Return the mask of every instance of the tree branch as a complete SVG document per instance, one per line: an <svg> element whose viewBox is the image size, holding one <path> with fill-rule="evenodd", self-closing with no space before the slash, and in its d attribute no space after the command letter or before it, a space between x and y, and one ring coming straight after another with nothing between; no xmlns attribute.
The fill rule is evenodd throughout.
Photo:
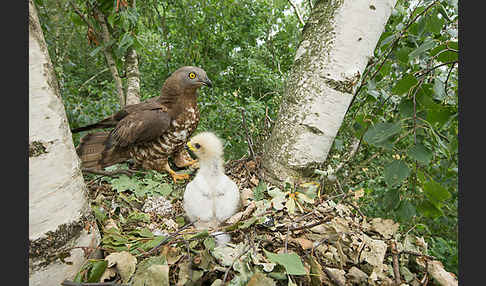
<svg viewBox="0 0 486 286"><path fill-rule="evenodd" d="M455 62L454 64L452 64L449 70L446 80L444 84L444 91L446 95L447 96L448 96L447 87L450 76L451 73L456 64Z"/></svg>
<svg viewBox="0 0 486 286"><path fill-rule="evenodd" d="M300 22L304 27L305 23L306 22L304 22L300 12L298 8L295 3L294 4L292 0L288 0L288 1L293 8Z"/></svg>

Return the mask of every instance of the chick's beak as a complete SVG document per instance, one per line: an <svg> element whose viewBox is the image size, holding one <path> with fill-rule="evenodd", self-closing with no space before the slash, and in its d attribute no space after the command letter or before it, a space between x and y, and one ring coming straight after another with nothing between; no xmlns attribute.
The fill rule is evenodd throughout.
<svg viewBox="0 0 486 286"><path fill-rule="evenodd" d="M187 142L185 146L185 150L186 149L192 158L197 157L195 153L193 152L195 149L190 142Z"/></svg>
<svg viewBox="0 0 486 286"><path fill-rule="evenodd" d="M191 150L189 151L195 152L195 149L190 142L187 142L186 145L186 149Z"/></svg>

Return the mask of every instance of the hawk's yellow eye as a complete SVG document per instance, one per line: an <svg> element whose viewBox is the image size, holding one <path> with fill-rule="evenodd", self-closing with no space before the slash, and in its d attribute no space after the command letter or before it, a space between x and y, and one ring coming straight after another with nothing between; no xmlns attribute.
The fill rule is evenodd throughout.
<svg viewBox="0 0 486 286"><path fill-rule="evenodd" d="M189 72L189 77L190 79L194 79L196 77L195 73L191 72L190 74Z"/></svg>

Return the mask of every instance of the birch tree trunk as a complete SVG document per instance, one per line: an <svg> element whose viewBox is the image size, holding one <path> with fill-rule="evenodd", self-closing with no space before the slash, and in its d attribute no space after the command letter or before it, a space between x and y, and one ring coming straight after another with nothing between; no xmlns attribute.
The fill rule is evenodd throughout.
<svg viewBox="0 0 486 286"><path fill-rule="evenodd" d="M127 82L126 99L126 105L135 104L140 103L140 74L138 64L138 56L135 49L134 50L133 46L128 48L127 52L125 57ZM132 0L130 4L132 8L136 9L136 0Z"/></svg>
<svg viewBox="0 0 486 286"><path fill-rule="evenodd" d="M271 180L295 182L298 178L305 181L312 173L314 169L324 162L350 103L369 59L372 55L376 45L397 0L356 1L350 0L319 0L314 6L307 22L303 29L303 37L295 56L293 66L289 76L276 123L269 138L266 143L263 161L266 177Z"/></svg>
<svg viewBox="0 0 486 286"><path fill-rule="evenodd" d="M127 88L126 93L126 105L137 104L135 103L140 103L140 75L138 65L138 60L136 51L133 47L129 47L127 51L125 64L126 63Z"/></svg>
<svg viewBox="0 0 486 286"><path fill-rule="evenodd" d="M83 248L71 249L77 246L87 247L93 249L99 245L100 236L86 197L86 187L79 166L80 162L76 154L62 101L60 97L56 78L52 66L33 0L29 0L29 285L59 285L65 279L72 279L85 260ZM68 264L61 261L59 257L63 258Z"/></svg>

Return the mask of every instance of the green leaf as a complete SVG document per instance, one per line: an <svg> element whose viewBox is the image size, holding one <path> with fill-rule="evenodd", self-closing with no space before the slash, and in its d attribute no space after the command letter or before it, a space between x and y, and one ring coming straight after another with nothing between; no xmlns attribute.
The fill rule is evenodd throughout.
<svg viewBox="0 0 486 286"><path fill-rule="evenodd" d="M104 260L96 260L92 259L94 260L88 260L89 266L88 265L89 270L88 270L86 278L87 278L85 282L92 283L98 282L107 267L108 261Z"/></svg>
<svg viewBox="0 0 486 286"><path fill-rule="evenodd" d="M406 163L404 161L400 160L394 160L389 164L385 166L384 171L384 178L386 183L389 187L393 187L400 184L400 183L410 175L410 170Z"/></svg>
<svg viewBox="0 0 486 286"><path fill-rule="evenodd" d="M438 203L448 199L451 197L451 194L443 187L438 183L434 181L428 181L423 185L423 189L428 199L433 203Z"/></svg>
<svg viewBox="0 0 486 286"><path fill-rule="evenodd" d="M454 115L456 113L451 109L446 107L439 104L434 104L436 105L432 108L428 108L427 111L427 118L426 116L427 121L433 125L436 123L438 123L440 127L448 121L450 117Z"/></svg>
<svg viewBox="0 0 486 286"><path fill-rule="evenodd" d="M410 201L406 200L402 200L397 210L396 209L396 213L398 217L401 221L407 221L411 219L412 217L416 215L416 211L415 207Z"/></svg>
<svg viewBox="0 0 486 286"><path fill-rule="evenodd" d="M435 9L434 13L430 13L426 18L426 29L430 32L435 34L439 34L441 31L445 23L445 21L443 18L439 18L438 15L438 11L436 10Z"/></svg>
<svg viewBox="0 0 486 286"><path fill-rule="evenodd" d="M436 205L427 200L424 200L418 205L417 210L423 215L430 218L435 218L443 215L443 213L441 209L440 208L440 203L439 206Z"/></svg>
<svg viewBox="0 0 486 286"><path fill-rule="evenodd" d="M396 55L399 61L400 61L405 64L408 64L409 62L409 55L412 49L413 48L407 47L401 47L403 48L399 48L396 52Z"/></svg>
<svg viewBox="0 0 486 286"><path fill-rule="evenodd" d="M260 181L258 185L254 188L253 193L254 196L254 200L257 201L264 199L265 195L265 191L267 190L267 186L265 182L261 181Z"/></svg>
<svg viewBox="0 0 486 286"><path fill-rule="evenodd" d="M401 117L405 118L410 117L413 115L413 101L409 99L405 99L401 101L398 107L399 111Z"/></svg>
<svg viewBox="0 0 486 286"><path fill-rule="evenodd" d="M100 52L103 47L101 46L96 47L93 51L92 50L89 54L90 57L94 57L98 52Z"/></svg>
<svg viewBox="0 0 486 286"><path fill-rule="evenodd" d="M401 78L392 89L392 92L395 94L400 95L408 92L413 86L417 84L417 79L412 75L408 73Z"/></svg>
<svg viewBox="0 0 486 286"><path fill-rule="evenodd" d="M382 142L396 134L400 132L401 130L400 122L391 123L385 122L380 122L369 128L367 132L364 135L364 140L370 144L375 145L376 147L377 143L378 143Z"/></svg>
<svg viewBox="0 0 486 286"><path fill-rule="evenodd" d="M420 143L418 143L408 150L407 155L413 159L418 161L424 164L428 164L432 158L432 154L430 150Z"/></svg>
<svg viewBox="0 0 486 286"><path fill-rule="evenodd" d="M134 191L141 187L140 186L139 182L135 178L131 178L126 175L121 175L120 177L116 178L111 181L112 188L118 191L119 192L123 192L127 190L131 190Z"/></svg>
<svg viewBox="0 0 486 286"><path fill-rule="evenodd" d="M425 52L433 48L436 44L433 40L428 38L423 43L423 44L414 50L409 54L409 60L412 60L419 56Z"/></svg>
<svg viewBox="0 0 486 286"><path fill-rule="evenodd" d="M458 45L457 41L450 41L448 42L440 45L434 48L430 51L430 55L435 57L438 53L437 60L443 63L447 62L456 61L458 60L458 52L452 51L452 50L456 50L457 51L458 49ZM453 49L451 50L447 50L448 48Z"/></svg>
<svg viewBox="0 0 486 286"><path fill-rule="evenodd" d="M386 210L391 210L396 209L400 202L399 190L397 189L391 189L386 192L383 197L383 205Z"/></svg>
<svg viewBox="0 0 486 286"><path fill-rule="evenodd" d="M439 79L440 78L435 78L434 83L434 88L433 86L434 94L434 98L441 101L446 97L444 86L444 82Z"/></svg>
<svg viewBox="0 0 486 286"><path fill-rule="evenodd" d="M293 253L284 253L276 254L269 252L264 249L265 254L266 256L271 262L279 264L283 266L288 274L291 275L306 275L306 271L299 256L297 254Z"/></svg>

